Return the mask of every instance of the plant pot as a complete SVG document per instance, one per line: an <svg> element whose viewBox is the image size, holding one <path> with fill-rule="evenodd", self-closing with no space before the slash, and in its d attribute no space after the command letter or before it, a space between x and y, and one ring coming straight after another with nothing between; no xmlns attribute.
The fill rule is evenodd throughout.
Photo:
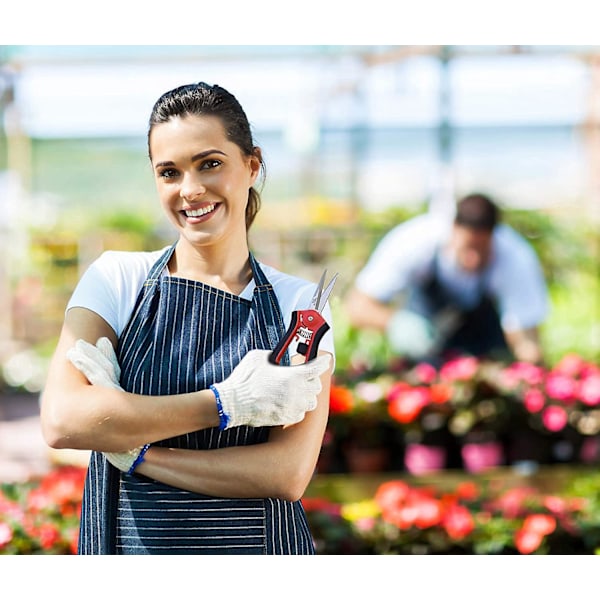
<svg viewBox="0 0 600 600"><path fill-rule="evenodd" d="M494 440L489 441L475 441L471 442L467 441L461 448L461 455L464 469L471 473L478 473L502 465L505 458L503 445L500 441Z"/></svg>
<svg viewBox="0 0 600 600"><path fill-rule="evenodd" d="M595 435L593 436L588 436L584 437L579 450L579 460L584 464L596 464L600 463L600 436Z"/></svg>
<svg viewBox="0 0 600 600"><path fill-rule="evenodd" d="M442 470L446 467L447 455L447 451L445 447L418 443L408 443L405 448L404 461L404 465L407 471L414 475L422 475Z"/></svg>
<svg viewBox="0 0 600 600"><path fill-rule="evenodd" d="M354 473L373 473L387 471L390 460L390 450L384 446L376 446L372 447L349 443L344 447L344 456L346 465L349 472Z"/></svg>

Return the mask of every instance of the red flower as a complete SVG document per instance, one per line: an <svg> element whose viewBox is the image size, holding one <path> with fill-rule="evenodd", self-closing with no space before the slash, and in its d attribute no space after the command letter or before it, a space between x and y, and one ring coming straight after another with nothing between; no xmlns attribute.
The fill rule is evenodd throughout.
<svg viewBox="0 0 600 600"><path fill-rule="evenodd" d="M345 387L332 385L330 389L330 413L347 413L351 411L354 406L354 398L352 392Z"/></svg>
<svg viewBox="0 0 600 600"><path fill-rule="evenodd" d="M517 550L522 554L530 554L539 548L543 540L544 536L534 531L531 531L520 529L515 534L514 539Z"/></svg>
<svg viewBox="0 0 600 600"><path fill-rule="evenodd" d="M329 515L339 516L341 511L340 505L323 498L314 498L304 497L301 501L305 512L316 511L325 513Z"/></svg>
<svg viewBox="0 0 600 600"><path fill-rule="evenodd" d="M407 507L412 507L414 516L413 521L414 525L420 529L424 529L436 526L441 523L443 514L440 501L423 494L413 493L407 503Z"/></svg>
<svg viewBox="0 0 600 600"><path fill-rule="evenodd" d="M394 506L402 504L406 499L410 491L409 485L402 481L389 481L381 484L376 491L374 498L375 502L384 510Z"/></svg>
<svg viewBox="0 0 600 600"><path fill-rule="evenodd" d="M425 387L418 387L410 388L398 393L393 399L389 401L388 407L388 411L391 417L397 421L404 424L414 422L421 412L424 407L430 402L430 396L429 389Z"/></svg>
<svg viewBox="0 0 600 600"><path fill-rule="evenodd" d="M431 403L436 404L442 404L447 402L451 399L452 395L452 387L445 383L440 383L436 384L431 384L430 389L430 397Z"/></svg>
<svg viewBox="0 0 600 600"><path fill-rule="evenodd" d="M40 527L38 533L41 547L47 550L50 549L61 540L61 534L57 527L50 523L43 523Z"/></svg>
<svg viewBox="0 0 600 600"><path fill-rule="evenodd" d="M542 514L533 514L526 517L522 527L524 530L536 532L544 536L550 534L556 530L556 519L550 515Z"/></svg>
<svg viewBox="0 0 600 600"><path fill-rule="evenodd" d="M474 520L471 514L467 508L458 504L454 504L448 508L443 520L443 527L451 539L458 540L465 538L467 536L474 530L475 526Z"/></svg>
<svg viewBox="0 0 600 600"><path fill-rule="evenodd" d="M472 481L466 481L458 483L456 490L457 497L462 499L469 500L473 500L477 498L479 494L479 490L477 484Z"/></svg>
<svg viewBox="0 0 600 600"><path fill-rule="evenodd" d="M514 541L518 551L522 554L530 554L539 548L545 536L553 532L556 528L556 519L550 515L536 514L526 516L523 526L515 533Z"/></svg>
<svg viewBox="0 0 600 600"><path fill-rule="evenodd" d="M79 528L73 528L70 532L68 537L69 539L69 547L71 554L76 555L78 551Z"/></svg>

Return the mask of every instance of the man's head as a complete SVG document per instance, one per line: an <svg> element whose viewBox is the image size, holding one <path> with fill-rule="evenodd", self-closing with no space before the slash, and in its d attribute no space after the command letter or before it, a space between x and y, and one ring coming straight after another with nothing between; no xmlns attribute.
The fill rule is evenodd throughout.
<svg viewBox="0 0 600 600"><path fill-rule="evenodd" d="M476 193L467 195L458 202L454 222L452 238L450 244L452 250L461 268L473 272L483 270L490 260L492 243L492 233L500 218L500 212L498 208L489 197L483 194Z"/></svg>

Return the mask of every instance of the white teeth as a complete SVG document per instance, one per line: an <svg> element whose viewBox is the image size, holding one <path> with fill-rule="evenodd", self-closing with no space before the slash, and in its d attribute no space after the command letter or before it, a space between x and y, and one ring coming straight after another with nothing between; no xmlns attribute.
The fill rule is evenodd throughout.
<svg viewBox="0 0 600 600"><path fill-rule="evenodd" d="M211 204L211 205L205 207L201 209L195 210L186 210L185 213L187 217L198 217L202 216L211 212L215 209L216 205L215 204Z"/></svg>

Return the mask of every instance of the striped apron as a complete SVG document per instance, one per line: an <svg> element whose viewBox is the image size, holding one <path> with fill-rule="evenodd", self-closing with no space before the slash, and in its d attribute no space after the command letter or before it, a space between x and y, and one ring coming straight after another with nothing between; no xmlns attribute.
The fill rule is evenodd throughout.
<svg viewBox="0 0 600 600"><path fill-rule="evenodd" d="M238 499L212 497L182 490L139 475L126 475L110 465L101 452L92 452L84 490L78 554L314 554L313 540L301 502L290 502L272 498ZM165 395L185 393L208 388L212 383L224 380L250 349L273 349L285 330L278 302L273 289L254 257L250 257L256 288L251 301L198 282L174 277L160 277L174 250L173 244L152 268L139 295L133 314L119 341L117 355L122 369L121 384L125 390L144 395ZM157 442L156 446L202 450L261 443L267 441L269 428L242 426L223 431L211 428Z"/></svg>

